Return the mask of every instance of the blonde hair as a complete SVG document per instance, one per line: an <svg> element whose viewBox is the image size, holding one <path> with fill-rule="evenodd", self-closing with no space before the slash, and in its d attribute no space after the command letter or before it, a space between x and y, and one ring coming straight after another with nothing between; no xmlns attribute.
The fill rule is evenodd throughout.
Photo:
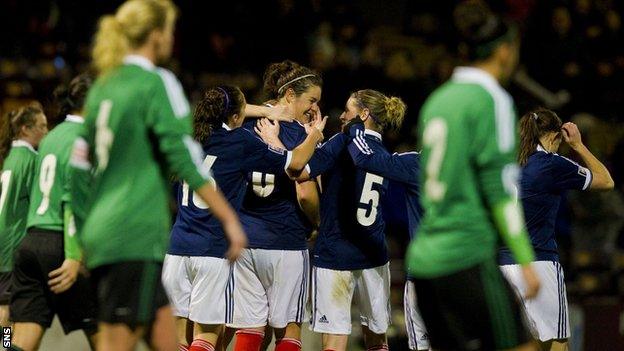
<svg viewBox="0 0 624 351"><path fill-rule="evenodd" d="M178 10L171 0L128 0L119 7L114 15L106 15L101 17L98 30L96 34L92 51L93 65L99 75L103 75L121 64L124 57L130 49L138 48L145 43L150 33L156 29L163 29L169 26L173 26L177 17Z"/></svg>
<svg viewBox="0 0 624 351"><path fill-rule="evenodd" d="M353 93L351 97L355 99L360 108L367 108L369 111L373 121L383 129L390 128L398 129L402 124L407 108L406 104L402 100L401 98L392 96L389 97L378 91L370 89L365 89Z"/></svg>

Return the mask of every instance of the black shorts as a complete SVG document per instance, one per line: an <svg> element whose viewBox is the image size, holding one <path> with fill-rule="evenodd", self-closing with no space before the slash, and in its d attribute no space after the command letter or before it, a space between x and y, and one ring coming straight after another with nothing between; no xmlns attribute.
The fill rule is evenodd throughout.
<svg viewBox="0 0 624 351"><path fill-rule="evenodd" d="M113 324L122 323L134 330L137 326L150 326L155 319L158 309L170 304L161 281L162 262L140 261L127 261L101 266L92 270L91 278L97 293L98 311L98 321Z"/></svg>
<svg viewBox="0 0 624 351"><path fill-rule="evenodd" d="M429 279L415 279L417 302L429 335L432 348L442 350L493 350L513 348L533 340L525 323L524 313L516 296L494 261L489 261L450 275Z"/></svg>
<svg viewBox="0 0 624 351"><path fill-rule="evenodd" d="M8 305L10 302L10 291L12 272L0 272L0 305Z"/></svg>
<svg viewBox="0 0 624 351"><path fill-rule="evenodd" d="M64 260L64 245L62 232L31 228L26 235L16 250L12 280L10 306L10 314L12 322L31 322L39 324L45 328L49 328L56 313L58 315L65 333L80 329L84 329L87 334L97 330L95 296L88 279L80 273L71 288L60 294L53 293L48 286L49 272L59 268Z"/></svg>

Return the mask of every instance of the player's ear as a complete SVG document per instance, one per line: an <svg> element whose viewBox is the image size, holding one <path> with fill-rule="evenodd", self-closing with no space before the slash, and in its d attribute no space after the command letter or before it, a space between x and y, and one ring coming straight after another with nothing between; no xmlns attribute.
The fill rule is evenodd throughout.
<svg viewBox="0 0 624 351"><path fill-rule="evenodd" d="M293 102L296 97L295 91L292 88L288 88L285 94L286 100L289 103Z"/></svg>
<svg viewBox="0 0 624 351"><path fill-rule="evenodd" d="M367 108L363 108L361 113L359 115L362 121L365 121L369 118L370 114L370 110Z"/></svg>

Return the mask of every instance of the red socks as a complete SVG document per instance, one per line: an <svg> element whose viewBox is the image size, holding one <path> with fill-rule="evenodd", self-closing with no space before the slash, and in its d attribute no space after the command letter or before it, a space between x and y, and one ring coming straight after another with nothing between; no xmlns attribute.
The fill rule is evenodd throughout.
<svg viewBox="0 0 624 351"><path fill-rule="evenodd" d="M242 329L237 331L236 332L236 338L234 347L233 351L259 351L262 345L264 337L264 332L256 330L248 329Z"/></svg>
<svg viewBox="0 0 624 351"><path fill-rule="evenodd" d="M192 343L188 349L188 351L215 351L214 346L210 342L200 339L194 339Z"/></svg>
<svg viewBox="0 0 624 351"><path fill-rule="evenodd" d="M178 346L178 351L189 351L189 346L179 343Z"/></svg>
<svg viewBox="0 0 624 351"><path fill-rule="evenodd" d="M284 338L276 341L276 346L275 351L301 351L302 346L301 341L296 339L290 338Z"/></svg>

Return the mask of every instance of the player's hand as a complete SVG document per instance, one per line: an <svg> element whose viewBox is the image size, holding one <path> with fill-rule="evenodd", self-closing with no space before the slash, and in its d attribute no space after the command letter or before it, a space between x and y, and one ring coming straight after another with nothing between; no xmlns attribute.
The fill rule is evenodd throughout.
<svg viewBox="0 0 624 351"><path fill-rule="evenodd" d="M576 124L568 122L562 125L561 131L564 139L566 143L568 143L574 150L578 147L583 145L580 132Z"/></svg>
<svg viewBox="0 0 624 351"><path fill-rule="evenodd" d="M280 144L279 139L279 133L280 129L279 122L273 122L266 118L262 118L257 121L254 128L256 133L261 137L264 142L268 144L273 146L277 146Z"/></svg>
<svg viewBox="0 0 624 351"><path fill-rule="evenodd" d="M539 291L540 287L540 282L538 277L536 273L531 264L526 265L522 266L522 272L525 284L525 290L524 294L525 299L531 299L536 297Z"/></svg>
<svg viewBox="0 0 624 351"><path fill-rule="evenodd" d="M65 259L61 267L55 270L51 271L48 275L50 279L48 282L51 291L57 294L61 293L69 289L77 279L77 278L81 265L80 261L69 259Z"/></svg>
<svg viewBox="0 0 624 351"><path fill-rule="evenodd" d="M318 229L314 229L310 234L308 238L307 239L308 242L315 242L317 237L318 237L319 232Z"/></svg>
<svg viewBox="0 0 624 351"><path fill-rule="evenodd" d="M243 230L240 222L236 221L230 224L224 225L224 230L229 242L229 248L225 256L232 262L236 260L240 255L242 251L247 245L247 237Z"/></svg>
<svg viewBox="0 0 624 351"><path fill-rule="evenodd" d="M292 116L291 116L287 106L283 105L274 105L276 106L268 107L267 112L265 117L273 121L281 121L292 122L293 120Z"/></svg>
<svg viewBox="0 0 624 351"><path fill-rule="evenodd" d="M345 124L344 124L342 128L342 132L348 135L350 134L351 128L352 127L356 125L362 125L362 128L364 128L363 126L364 122L358 114L356 117L350 120Z"/></svg>
<svg viewBox="0 0 624 351"><path fill-rule="evenodd" d="M322 114L319 107L317 106L316 106L311 109L312 113L312 120L311 122L304 125L305 128L307 133L309 134L315 130L311 129L314 128L318 130L321 134L322 136L322 133L325 127L328 117L329 116L322 117Z"/></svg>

